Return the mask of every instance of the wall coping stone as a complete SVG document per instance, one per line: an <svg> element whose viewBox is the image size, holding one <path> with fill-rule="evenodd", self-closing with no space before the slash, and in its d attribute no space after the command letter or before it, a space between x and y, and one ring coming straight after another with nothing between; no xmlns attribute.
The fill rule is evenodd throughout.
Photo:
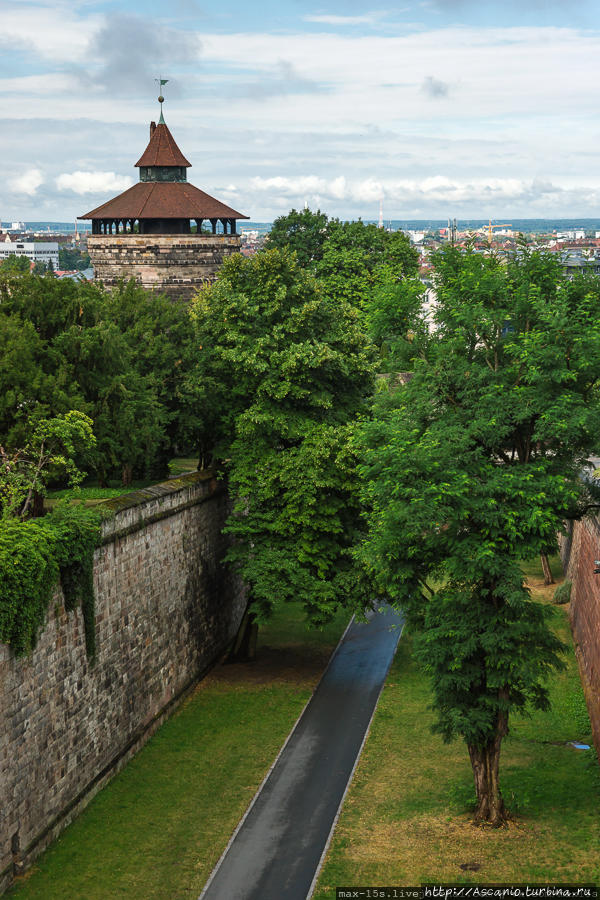
<svg viewBox="0 0 600 900"><path fill-rule="evenodd" d="M184 475L104 501L95 507L106 513L101 529L101 545L105 545L154 523L174 515L185 509L206 501L216 494L225 492L225 481L218 480L214 470L204 470Z"/></svg>

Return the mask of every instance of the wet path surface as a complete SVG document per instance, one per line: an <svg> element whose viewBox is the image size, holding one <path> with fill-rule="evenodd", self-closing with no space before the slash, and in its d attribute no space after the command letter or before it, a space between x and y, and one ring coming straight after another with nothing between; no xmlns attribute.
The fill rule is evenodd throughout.
<svg viewBox="0 0 600 900"><path fill-rule="evenodd" d="M305 900L308 896L358 757L401 633L402 617L387 608L383 613L373 614L367 623L352 623L338 646L315 692L201 895L201 900Z"/></svg>

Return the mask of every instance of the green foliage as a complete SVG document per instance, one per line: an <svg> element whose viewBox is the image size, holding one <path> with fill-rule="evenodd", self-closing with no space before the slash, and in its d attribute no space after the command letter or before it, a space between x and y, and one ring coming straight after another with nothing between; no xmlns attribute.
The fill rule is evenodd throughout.
<svg viewBox="0 0 600 900"><path fill-rule="evenodd" d="M100 515L98 511L76 507L60 506L44 518L25 522L14 519L0 519L0 641L9 644L18 656L35 647L39 630L46 618L47 609L60 575L67 609L73 609L80 601L83 611L88 657L93 658L95 650L94 601L92 574L93 553L100 536Z"/></svg>
<svg viewBox="0 0 600 900"><path fill-rule="evenodd" d="M53 536L41 523L2 519L0 523L0 641L9 644L18 655L34 647L39 629L45 620L47 608L59 575Z"/></svg>
<svg viewBox="0 0 600 900"><path fill-rule="evenodd" d="M195 448L203 412L198 406L196 387L189 377L197 358L195 334L191 324L188 305L175 302L164 296L156 296L143 291L131 280L122 284L107 297L108 312L126 338L139 375L148 383L155 394L160 414L161 425L156 429L158 440L154 454L147 452L145 473L160 477L168 477L168 461L175 455L179 455L188 448ZM141 472L143 467L138 466L136 471Z"/></svg>
<svg viewBox="0 0 600 900"><path fill-rule="evenodd" d="M328 216L319 210L315 213L306 208L300 212L293 209L286 215L278 217L273 223L267 239L267 249L288 249L296 252L299 264L304 268L310 268L314 267L315 262L321 259L323 254L323 246L328 234Z"/></svg>
<svg viewBox="0 0 600 900"><path fill-rule="evenodd" d="M193 445L198 422L194 410L195 396L186 385L194 354L193 335L186 306L144 293L134 282L122 284L110 294L95 285L45 277L0 275L0 443L7 449L23 447L29 440L36 422L77 410L93 418L97 444L89 462L101 481L120 474L127 483L135 476L166 476L168 459Z"/></svg>
<svg viewBox="0 0 600 900"><path fill-rule="evenodd" d="M91 260L89 254L75 247L70 247L63 245L59 247L59 268L62 270L76 270L81 271L91 267Z"/></svg>
<svg viewBox="0 0 600 900"><path fill-rule="evenodd" d="M31 267L29 258L25 256L19 256L15 254L11 254L0 262L0 271L5 274L29 273Z"/></svg>
<svg viewBox="0 0 600 900"><path fill-rule="evenodd" d="M256 615L264 618L278 601L301 599L312 622L323 622L339 604L355 595L356 581L350 550L357 533L359 508L353 457L348 440L356 417L365 411L372 388L371 350L358 324L356 312L344 302L331 300L288 251L271 250L247 260L234 256L226 261L215 284L201 291L193 309L201 349L197 380L217 396L220 416L214 423L215 455L226 462L229 482L237 501L227 529L237 537L229 557L237 563L250 587Z"/></svg>
<svg viewBox="0 0 600 900"><path fill-rule="evenodd" d="M564 519L581 516L594 501L594 488L579 477L584 462L594 448L600 426L600 410L593 394L600 375L600 324L597 313L600 290L596 280L565 281L554 257L524 249L505 265L495 258L451 247L436 257L436 330L426 335L415 322L415 374L406 386L377 394L374 418L362 428L364 500L369 508L370 535L359 554L384 593L405 609L409 622L420 630L418 652L432 677L439 728L447 739L460 734L471 745L482 748L503 734L501 724L511 710L547 707L546 677L551 668L559 667L561 646L548 627L549 610L530 601L517 561L553 549ZM384 311L379 331L386 330Z"/></svg>
<svg viewBox="0 0 600 900"><path fill-rule="evenodd" d="M89 659L94 659L96 654L95 603L93 572L93 557L100 540L100 523L102 519L102 512L59 503L44 519L57 535L56 550L62 588L65 600L65 608L69 611L81 606L84 624L86 652Z"/></svg>
<svg viewBox="0 0 600 900"><path fill-rule="evenodd" d="M572 583L570 580L566 580L559 585L554 592L552 602L556 605L561 605L570 603Z"/></svg>
<svg viewBox="0 0 600 900"><path fill-rule="evenodd" d="M427 332L427 325L422 313L424 298L424 286L418 278L411 277L400 281L386 282L376 287L372 292L371 299L365 311L365 317L368 333L380 352L380 372L404 372L412 369L414 357L426 340Z"/></svg>
<svg viewBox="0 0 600 900"><path fill-rule="evenodd" d="M267 248L295 250L300 265L318 276L324 283L326 292L337 299L343 299L360 308L365 305L375 291L383 286L393 289L405 277L416 275L418 270L418 252L412 248L408 237L401 232L388 232L373 225L367 225L361 221L353 222L341 222L336 219L329 220L326 214L305 209L300 212L293 209L289 213L276 219L268 236Z"/></svg>
<svg viewBox="0 0 600 900"><path fill-rule="evenodd" d="M388 232L373 225L367 225L361 221L344 223L334 220L329 223L321 258L316 267L316 274L323 282L326 292L336 299L344 299L357 308L365 306L375 291L384 285L396 284L405 277L416 275L418 271L418 252L411 246L408 236L400 232Z"/></svg>
<svg viewBox="0 0 600 900"><path fill-rule="evenodd" d="M35 494L44 496L48 480L53 477L66 476L70 487L76 487L83 479L85 474L75 465L75 457L91 450L96 443L92 428L93 424L89 416L72 409L68 413L49 419L39 419L32 429L32 434L25 446L9 453L0 445L0 517L24 517L30 513Z"/></svg>

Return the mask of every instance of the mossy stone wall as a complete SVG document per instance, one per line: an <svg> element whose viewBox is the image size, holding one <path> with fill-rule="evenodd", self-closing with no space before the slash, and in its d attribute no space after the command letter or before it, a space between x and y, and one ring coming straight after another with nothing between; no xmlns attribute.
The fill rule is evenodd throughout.
<svg viewBox="0 0 600 900"><path fill-rule="evenodd" d="M66 613L61 591L57 588L45 627L31 656L16 658L7 644L0 647L0 893L78 813L94 794L127 762L220 654L235 634L246 603L241 585L228 575L222 563L227 541L220 533L228 512L228 497L222 485L209 476L195 473L109 502L115 515L103 524L103 544L96 552L94 562L97 658L93 668L87 658L81 609Z"/></svg>

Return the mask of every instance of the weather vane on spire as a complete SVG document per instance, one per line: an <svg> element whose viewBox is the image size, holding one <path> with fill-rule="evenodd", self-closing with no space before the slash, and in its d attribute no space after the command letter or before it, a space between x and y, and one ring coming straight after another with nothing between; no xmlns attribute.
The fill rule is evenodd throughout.
<svg viewBox="0 0 600 900"><path fill-rule="evenodd" d="M159 124L165 124L163 116L162 105L164 101L164 97L162 94L162 86L168 83L168 79L164 79L160 78L154 79L159 85L159 95L158 100L160 104L160 115Z"/></svg>

